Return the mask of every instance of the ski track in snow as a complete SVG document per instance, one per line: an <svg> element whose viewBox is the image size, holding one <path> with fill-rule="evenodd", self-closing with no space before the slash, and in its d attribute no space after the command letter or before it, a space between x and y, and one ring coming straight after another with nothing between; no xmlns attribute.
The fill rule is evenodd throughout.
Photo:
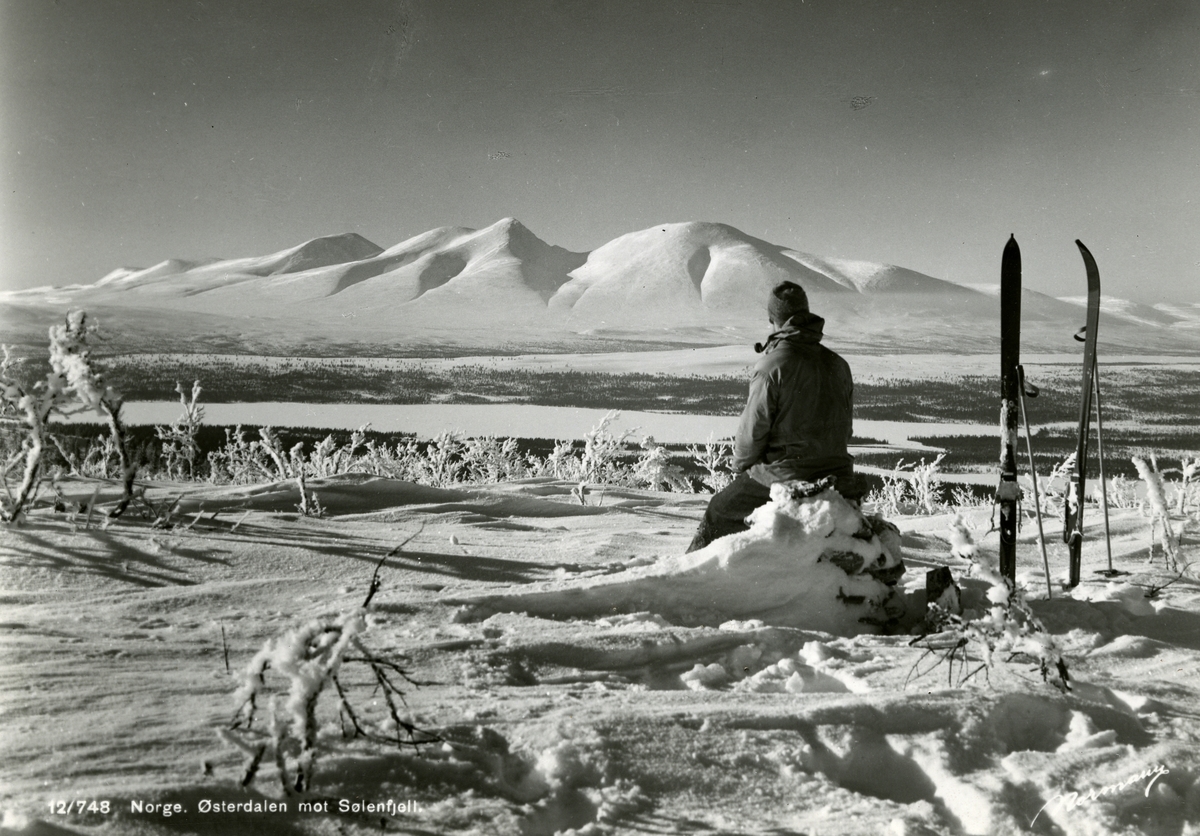
<svg viewBox="0 0 1200 836"><path fill-rule="evenodd" d="M103 528L41 508L19 529L2 529L0 805L5 833L361 833L387 831L547 834L573 827L586 832L797 832L826 834L1191 833L1200 817L1200 591L1186 578L1150 597L1141 586L1169 581L1160 555L1147 566L1148 522L1133 511L1113 512L1115 565L1134 574L1109 582L1091 572L1103 563L1103 545L1089 525L1082 587L1048 601L1031 524L1022 529L1018 570L1041 620L1063 642L1075 681L1074 693L1062 695L1017 660L960 685L904 636L843 636L746 620L714 626L683 627L655 612L561 613L549 619L502 608L482 621L456 621L454 600L616 580L683 551L707 497L613 488L580 507L567 484L541 480L447 491L355 476L310 482L331 515L321 520L298 516L294 484L248 488L157 485L148 494L153 501L182 494L175 530L155 530L134 515ZM378 653L400 657L421 686L405 688L412 718L449 741L417 754L339 739L331 703L321 707L322 733L315 794L321 799L410 804L403 813L198 813L202 800L243 803L282 800L273 765L265 763L252 790L237 788L245 758L214 735L232 717L237 674L267 639L310 618L357 608L379 557L416 534L384 567L365 641ZM922 593L926 568L964 565L947 554L948 516L900 518L909 598ZM109 800L110 814L53 815L50 801ZM365 715L379 709L369 681L347 678L350 699ZM967 514L985 556L996 556L985 510ZM1064 571L1066 556L1053 521L1047 522L1053 572ZM134 801L182 805L173 816L130 811ZM92 483L67 482L69 499L89 500ZM1196 530L1185 531L1184 561L1196 555Z"/></svg>

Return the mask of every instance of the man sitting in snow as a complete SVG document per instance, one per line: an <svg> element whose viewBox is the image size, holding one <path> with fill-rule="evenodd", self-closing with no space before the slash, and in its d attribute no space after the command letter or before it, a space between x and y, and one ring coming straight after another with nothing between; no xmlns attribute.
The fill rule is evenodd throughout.
<svg viewBox="0 0 1200 836"><path fill-rule="evenodd" d="M713 496L688 551L694 551L727 534L747 530L744 517L770 500L770 486L776 482L791 480L814 482L829 475L844 481L853 475L853 458L846 449L852 432L852 375L848 364L836 353L820 345L825 319L811 313L804 289L787 280L774 287L767 304L772 331L765 344L754 346L763 355L754 368L747 403L740 420L733 452L733 469L738 475L730 485Z"/></svg>

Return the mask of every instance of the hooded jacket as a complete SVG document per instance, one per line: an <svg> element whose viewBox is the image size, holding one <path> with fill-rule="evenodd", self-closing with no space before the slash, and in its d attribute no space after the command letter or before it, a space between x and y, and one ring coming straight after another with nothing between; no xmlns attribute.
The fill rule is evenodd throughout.
<svg viewBox="0 0 1200 836"><path fill-rule="evenodd" d="M820 344L825 319L810 313L793 316L768 338L751 377L748 400L740 420L734 448L733 467L736 472L749 471L750 476L764 485L791 479L815 480L827 475L851 475L854 459L846 450L852 433L853 374L843 358Z"/></svg>

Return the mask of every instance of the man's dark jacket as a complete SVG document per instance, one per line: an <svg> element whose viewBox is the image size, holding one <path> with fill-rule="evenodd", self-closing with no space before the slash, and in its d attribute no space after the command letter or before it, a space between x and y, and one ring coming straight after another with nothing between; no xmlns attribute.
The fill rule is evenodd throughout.
<svg viewBox="0 0 1200 836"><path fill-rule="evenodd" d="M827 475L851 475L854 458L846 451L852 432L853 381L849 366L838 354L820 345L825 320L810 313L793 316L768 338L751 378L749 398L742 414L734 447L733 467L736 472L749 471L749 475L763 485L790 479L814 480Z"/></svg>

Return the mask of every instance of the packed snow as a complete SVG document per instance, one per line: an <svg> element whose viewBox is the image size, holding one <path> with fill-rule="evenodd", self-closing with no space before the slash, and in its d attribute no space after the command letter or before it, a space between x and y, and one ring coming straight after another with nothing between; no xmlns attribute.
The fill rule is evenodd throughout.
<svg viewBox="0 0 1200 836"><path fill-rule="evenodd" d="M718 539L701 550L623 572L618 577L570 583L486 597L470 603L459 618L476 620L499 611L515 611L547 617L598 616L612 613L650 611L675 624L717 626L733 619L757 619L769 624L846 635L878 631L890 618L903 613L903 603L895 600L895 584L903 573L899 532L877 516L865 517L830 486L816 493L816 485L779 483L772 487L772 500L750 515L750 530Z"/></svg>
<svg viewBox="0 0 1200 836"><path fill-rule="evenodd" d="M1169 571L1160 551L1147 563L1149 521L1136 510L1113 510L1114 578L1093 573L1105 565L1103 540L1089 525L1082 586L1068 594L1057 581L1066 564L1055 523L1049 522L1052 598L1030 524L1022 531L1018 571L1029 608L1065 655L1072 683L1066 694L1042 678L1029 654L1001 658L969 677L981 658L969 647L967 666L948 664L941 639L862 623L871 596L885 591L912 619L923 614L926 570L949 566L962 591L963 617L986 619L999 597L987 576L997 554L987 508L874 523L831 491L804 498L780 494L755 516L753 529L683 557L707 496L614 488L581 504L572 484L545 479L444 490L353 474L309 481L327 513L322 519L300 515L296 482L240 487L155 483L145 493L149 505L176 504L166 523L133 515L106 524L93 507L117 499L117 487L80 478L63 482L63 512L40 506L22 526L0 529L3 566L0 797L3 833L522 833L717 832L854 834L1195 833L1200 809L1200 590L1190 573ZM244 789L252 755L229 740L255 657L279 662L263 686L285 697L293 669L301 697L317 695L310 793L285 794L274 757L264 757ZM302 675L284 638L317 623L364 648L340 654L344 701L367 734L394 738L400 733L361 654L398 661L418 685L396 678L405 695L398 719L439 739L413 748L356 737L323 668ZM255 729L285 737L302 705L264 700ZM1196 528L1177 516L1178 555L1185 564L1196 555ZM863 571L879 558L905 571L894 588ZM860 564L820 559L830 553L855 553ZM865 599L837 601L835 589Z"/></svg>

